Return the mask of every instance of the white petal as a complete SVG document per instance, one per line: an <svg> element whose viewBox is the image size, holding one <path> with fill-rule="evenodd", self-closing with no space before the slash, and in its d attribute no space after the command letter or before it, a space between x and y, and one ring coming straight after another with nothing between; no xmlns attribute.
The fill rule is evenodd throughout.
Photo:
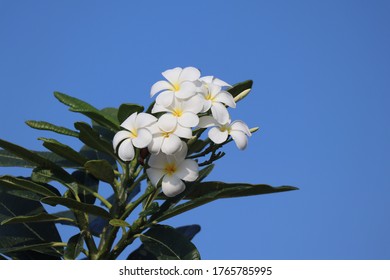
<svg viewBox="0 0 390 280"><path fill-rule="evenodd" d="M223 103L228 106L232 108L235 108L236 106L236 104L232 95L229 93L225 91L221 91L220 93L216 95L215 100L215 101Z"/></svg>
<svg viewBox="0 0 390 280"><path fill-rule="evenodd" d="M151 167L158 169L164 169L165 165L167 162L167 157L165 154L161 153L157 154L152 154L149 159L148 161L148 165Z"/></svg>
<svg viewBox="0 0 390 280"><path fill-rule="evenodd" d="M251 136L251 133L247 125L243 122L238 120L239 121L234 121L231 125L231 129L234 130L240 131L244 132L247 136Z"/></svg>
<svg viewBox="0 0 390 280"><path fill-rule="evenodd" d="M180 165L185 159L187 155L188 149L187 144L183 142L182 141L182 146L180 150L179 150L174 154L170 156L166 156L171 160L178 165Z"/></svg>
<svg viewBox="0 0 390 280"><path fill-rule="evenodd" d="M132 140L131 139L127 139L123 141L119 147L118 154L119 158L124 161L129 161L133 160L135 152L134 153L134 148L132 144Z"/></svg>
<svg viewBox="0 0 390 280"><path fill-rule="evenodd" d="M164 137L163 142L161 147L161 151L166 154L169 155L171 155L175 153L179 150L180 150L182 146L182 142L179 137L173 134L172 134L168 136L170 137Z"/></svg>
<svg viewBox="0 0 390 280"><path fill-rule="evenodd" d="M187 67L182 70L182 71L179 78L179 82L188 81L193 81L198 80L200 76L200 72L197 68L191 67Z"/></svg>
<svg viewBox="0 0 390 280"><path fill-rule="evenodd" d="M174 134L178 136L179 137L189 139L192 137L192 132L191 128L180 126L182 125L177 125L176 130L175 128Z"/></svg>
<svg viewBox="0 0 390 280"><path fill-rule="evenodd" d="M205 77L200 77L202 78L198 79L208 84L211 84L213 80L214 77L212 76L203 76Z"/></svg>
<svg viewBox="0 0 390 280"><path fill-rule="evenodd" d="M191 112L197 114L202 111L204 102L204 98L200 97L199 95L195 95L187 100L182 101L181 103L181 107L184 112Z"/></svg>
<svg viewBox="0 0 390 280"><path fill-rule="evenodd" d="M161 130L165 132L173 132L177 124L177 117L176 117L169 113L168 113L161 116L158 121L158 125Z"/></svg>
<svg viewBox="0 0 390 280"><path fill-rule="evenodd" d="M179 117L178 118L178 122L181 126L186 127L193 127L197 126L199 122L199 118L196 114L189 112L185 112Z"/></svg>
<svg viewBox="0 0 390 280"><path fill-rule="evenodd" d="M196 93L196 87L194 83L189 81L186 81L180 84L180 88L179 90L175 92L175 96L180 99L187 99L195 95Z"/></svg>
<svg viewBox="0 0 390 280"><path fill-rule="evenodd" d="M126 119L121 125L121 127L125 128L130 131L133 131L137 129L136 124L137 112L135 112Z"/></svg>
<svg viewBox="0 0 390 280"><path fill-rule="evenodd" d="M144 148L148 146L152 140L152 135L149 130L145 129L146 128L142 128L137 130L137 137L132 139L133 145L138 148Z"/></svg>
<svg viewBox="0 0 390 280"><path fill-rule="evenodd" d="M202 112L206 112L210 109L212 105L212 101L210 100L205 100L203 104L203 107Z"/></svg>
<svg viewBox="0 0 390 280"><path fill-rule="evenodd" d="M226 141L228 137L228 133L225 129L225 131L221 131L219 128L215 127L214 127L210 129L208 133L209 138L215 143L218 144L220 144Z"/></svg>
<svg viewBox="0 0 390 280"><path fill-rule="evenodd" d="M212 97L216 96L217 94L221 92L221 87L214 84L210 84L208 87L210 93Z"/></svg>
<svg viewBox="0 0 390 280"><path fill-rule="evenodd" d="M171 111L165 107L160 105L156 103L155 103L152 109L151 113L152 113L166 112Z"/></svg>
<svg viewBox="0 0 390 280"><path fill-rule="evenodd" d="M212 104L211 110L212 114L216 121L221 124L225 124L229 122L230 117L228 111L224 105L220 103L216 103L216 102Z"/></svg>
<svg viewBox="0 0 390 280"><path fill-rule="evenodd" d="M203 128L211 127L213 126L217 126L219 125L217 121L211 116L204 116L200 118L199 121L198 127Z"/></svg>
<svg viewBox="0 0 390 280"><path fill-rule="evenodd" d="M185 184L180 179L175 176L164 175L162 182L162 190L165 195L169 197L173 197L179 194L185 190Z"/></svg>
<svg viewBox="0 0 390 280"><path fill-rule="evenodd" d="M114 137L113 140L113 146L114 150L116 150L119 143L125 139L130 138L130 132L125 130L120 130L122 131L117 132Z"/></svg>
<svg viewBox="0 0 390 280"><path fill-rule="evenodd" d="M238 148L241 150L245 149L247 145L248 140L247 137L244 132L240 131L231 131L230 134L235 142Z"/></svg>
<svg viewBox="0 0 390 280"><path fill-rule="evenodd" d="M141 113L143 112L139 113L136 119L135 123L137 128L143 128L149 126L158 120L157 119L157 118L152 115L147 113Z"/></svg>
<svg viewBox="0 0 390 280"><path fill-rule="evenodd" d="M151 87L150 96L152 97L157 93L164 90L172 90L172 85L166 81L158 81Z"/></svg>
<svg viewBox="0 0 390 280"><path fill-rule="evenodd" d="M159 94L156 99L156 103L164 107L167 107L171 105L173 101L174 96L174 92L169 90L165 91L164 91Z"/></svg>
<svg viewBox="0 0 390 280"><path fill-rule="evenodd" d="M162 74L172 85L178 83L179 81L180 73L182 72L182 68L178 67L171 69L162 72Z"/></svg>
<svg viewBox="0 0 390 280"><path fill-rule="evenodd" d="M160 180L165 174L165 173L162 169L148 168L146 171L147 175L153 186L157 186Z"/></svg>
<svg viewBox="0 0 390 280"><path fill-rule="evenodd" d="M189 181L190 182L195 181L198 177L198 165L196 161L191 159L187 159L183 161L178 168L175 173L175 176L185 181Z"/></svg>
<svg viewBox="0 0 390 280"><path fill-rule="evenodd" d="M162 135L157 136L155 135L154 134L152 140L148 146L148 148L149 152L155 154L160 152L161 148L164 138Z"/></svg>
<svg viewBox="0 0 390 280"><path fill-rule="evenodd" d="M222 87L226 86L227 87L231 87L231 85L222 80L221 80L218 78L214 78L212 82L217 85Z"/></svg>

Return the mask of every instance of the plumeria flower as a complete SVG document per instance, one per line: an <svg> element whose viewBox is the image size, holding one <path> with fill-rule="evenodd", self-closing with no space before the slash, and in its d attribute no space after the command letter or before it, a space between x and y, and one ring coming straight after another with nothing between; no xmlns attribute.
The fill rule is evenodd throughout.
<svg viewBox="0 0 390 280"><path fill-rule="evenodd" d="M185 185L183 181L194 182L198 177L198 165L196 161L191 159L185 159L187 152L187 145L184 144L181 150L174 155L166 155L161 153L156 155L151 155L147 165L151 166L146 171L148 178L154 186L157 186L161 179L162 190L165 195L169 197L173 197L179 194L185 190Z"/></svg>
<svg viewBox="0 0 390 280"><path fill-rule="evenodd" d="M220 144L226 141L229 135L230 135L236 144L237 147L241 150L245 149L248 141L247 137L251 137L251 133L247 125L243 122L238 120L231 123L231 120L223 124L221 124L214 119L213 117L209 116L205 116L200 118L199 127L203 128L212 127L208 132L208 136L215 144Z"/></svg>
<svg viewBox="0 0 390 280"><path fill-rule="evenodd" d="M151 153L158 153L161 151L167 155L171 155L177 152L182 148L183 144L180 138L184 138L188 139L192 137L192 129L180 126L177 122L177 118L170 114L165 114L159 118L158 123L151 127L152 136L153 136L148 148Z"/></svg>
<svg viewBox="0 0 390 280"><path fill-rule="evenodd" d="M201 88L201 95L204 99L204 103L202 112L206 112L211 109L212 114L215 119L220 123L224 123L228 122L229 118L229 114L227 109L225 105L234 108L237 106L232 95L228 92L222 89L222 86L228 86L228 84L218 79L211 76L207 76L200 79L203 82Z"/></svg>
<svg viewBox="0 0 390 280"><path fill-rule="evenodd" d="M147 147L152 140L152 133L148 130L152 124L157 122L157 118L149 114L145 113L132 113L120 126L125 129L120 131L116 133L113 139L113 147L116 152L119 145L118 154L120 159L124 161L131 161L134 157L135 152L133 147L142 148Z"/></svg>
<svg viewBox="0 0 390 280"><path fill-rule="evenodd" d="M166 79L167 81L162 80L155 83L152 87L150 93L151 97L160 92L156 99L156 103L165 107L170 106L173 102L175 97L181 99L188 99L196 94L197 88L194 82L198 80L200 76L200 71L193 67L188 67L184 68L176 67L176 68L167 70L161 73Z"/></svg>
<svg viewBox="0 0 390 280"><path fill-rule="evenodd" d="M173 102L170 106L166 107L160 105L156 103L152 109L152 113L165 112L175 117L175 124L177 123L183 127L188 127L188 128L197 126L199 122L199 118L197 114L202 111L203 105L203 100L198 96L194 96L187 100L181 100L175 97Z"/></svg>

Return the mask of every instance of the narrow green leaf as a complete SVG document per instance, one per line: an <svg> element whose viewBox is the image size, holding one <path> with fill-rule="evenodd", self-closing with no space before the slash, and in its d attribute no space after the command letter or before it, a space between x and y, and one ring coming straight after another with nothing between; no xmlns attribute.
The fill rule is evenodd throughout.
<svg viewBox="0 0 390 280"><path fill-rule="evenodd" d="M183 199L192 199L200 197L211 194L216 198L214 199L225 198L240 197L247 196L258 195L297 190L296 187L289 186L273 187L268 185L262 184L233 183L215 182L203 182L198 184L195 189ZM218 195L214 194L218 193Z"/></svg>
<svg viewBox="0 0 390 280"><path fill-rule="evenodd" d="M99 134L87 124L82 122L76 122L74 127L80 131L79 139L85 144L90 147L99 151L104 152L110 155L115 155L113 149L112 144L100 138Z"/></svg>
<svg viewBox="0 0 390 280"><path fill-rule="evenodd" d="M96 216L100 216L109 219L111 218L111 215L107 211L102 208L97 206L84 203L73 200L73 199L61 197L46 197L41 200L43 203L48 204L52 206L61 205L75 211L79 211L91 214Z"/></svg>
<svg viewBox="0 0 390 280"><path fill-rule="evenodd" d="M136 104L130 103L127 103L120 105L117 118L118 118L120 124L124 122L129 116L136 112L138 113L143 112L144 108L143 106Z"/></svg>
<svg viewBox="0 0 390 280"><path fill-rule="evenodd" d="M6 150L0 150L0 167L17 167L32 168L36 166L38 165L34 163L33 163L13 154L13 153L10 152ZM38 155L51 161L59 166L69 168L73 168L77 167L77 165L51 152L32 151L33 153L38 154Z"/></svg>
<svg viewBox="0 0 390 280"><path fill-rule="evenodd" d="M52 171L56 178L60 179L61 181L70 183L74 181L70 174L60 167L53 162L41 156L26 149L22 147L6 141L0 139L0 147L4 148L15 155L36 165L44 169L48 169Z"/></svg>
<svg viewBox="0 0 390 280"><path fill-rule="evenodd" d="M40 130L44 130L51 131L56 133L74 137L78 138L78 132L75 131L70 129L52 124L48 122L42 121L37 121L29 120L25 122L27 123L26 124L32 128Z"/></svg>
<svg viewBox="0 0 390 280"><path fill-rule="evenodd" d="M159 204L157 202L153 202L148 208L140 212L139 216L141 217L145 217L153 214L157 212L158 210L159 212Z"/></svg>
<svg viewBox="0 0 390 280"><path fill-rule="evenodd" d="M0 183L2 186L20 189L24 189L44 196L61 196L59 192L50 190L45 186L25 179L12 177L13 176L0 176Z"/></svg>
<svg viewBox="0 0 390 280"><path fill-rule="evenodd" d="M158 221L162 221L195 208L221 198L227 198L274 193L295 190L298 188L287 186L277 187L273 187L266 185L260 185L243 184L239 183L235 184L229 184L221 182L204 182L197 185L192 192L186 193L185 199L192 199L187 202L179 205L175 207L168 210L156 219Z"/></svg>
<svg viewBox="0 0 390 280"><path fill-rule="evenodd" d="M200 152L211 142L200 139L197 139L195 142L191 143L192 144L188 146L188 155L189 155Z"/></svg>
<svg viewBox="0 0 390 280"><path fill-rule="evenodd" d="M112 118L109 114L103 112L97 109L91 105L83 101L65 94L58 92L54 92L55 97L61 102L70 107L70 111L77 112L81 113L95 121L100 124L108 128L115 130L119 130L120 128L118 123L116 119Z"/></svg>
<svg viewBox="0 0 390 280"><path fill-rule="evenodd" d="M115 178L114 170L112 168L110 163L105 160L90 160L84 164L85 169L90 172L93 176L102 181L109 183L113 183Z"/></svg>
<svg viewBox="0 0 390 280"><path fill-rule="evenodd" d="M44 252L45 254L48 250L46 249L53 249L53 247L65 247L66 245L65 243L59 242L49 242L47 243L43 243L37 244L27 245L16 247L6 248L2 248L0 249L0 253L4 254L18 252L23 251L27 251L31 250L39 252Z"/></svg>
<svg viewBox="0 0 390 280"><path fill-rule="evenodd" d="M61 143L54 139L43 138L39 138L38 139L44 141L43 146L60 156L81 166L83 166L87 160L87 159L80 155L81 154L70 147L66 145Z"/></svg>
<svg viewBox="0 0 390 280"><path fill-rule="evenodd" d="M115 157L104 152L99 151L95 149L91 148L86 145L84 145L80 150L80 154L85 157L89 160L105 160L109 162L114 170L118 169L117 168L117 162Z"/></svg>
<svg viewBox="0 0 390 280"><path fill-rule="evenodd" d="M31 216L18 216L7 219L2 221L1 224L2 225L10 224L23 223L44 222L65 222L77 224L75 223L77 222L72 219L57 216L45 213L39 213L39 214Z"/></svg>
<svg viewBox="0 0 390 280"><path fill-rule="evenodd" d="M140 238L146 250L150 252L155 255L157 259L162 260L200 260L200 255L194 244L181 234L171 227L162 225L157 225L152 227L146 232L140 235Z"/></svg>
<svg viewBox="0 0 390 280"><path fill-rule="evenodd" d="M227 90L227 91L232 94L233 97L237 97L240 94L246 91L251 89L253 85L253 81L251 80L246 80L246 81L238 83L232 86L233 87Z"/></svg>
<svg viewBox="0 0 390 280"><path fill-rule="evenodd" d="M83 235L79 233L71 237L68 241L66 248L65 247L64 258L66 260L74 260L78 257L81 252L83 248L84 240Z"/></svg>
<svg viewBox="0 0 390 280"><path fill-rule="evenodd" d="M109 222L110 225L116 227L130 227L131 225L125 221L120 219L111 219Z"/></svg>

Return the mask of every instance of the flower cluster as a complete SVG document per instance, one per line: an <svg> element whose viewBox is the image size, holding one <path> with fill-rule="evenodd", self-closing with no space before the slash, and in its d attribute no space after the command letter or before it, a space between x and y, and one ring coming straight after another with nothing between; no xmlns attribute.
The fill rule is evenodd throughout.
<svg viewBox="0 0 390 280"><path fill-rule="evenodd" d="M157 96L151 113L133 113L120 125L124 130L117 132L113 140L113 147L122 161L132 161L135 156L135 148L147 148L150 153L146 173L151 183L156 187L161 183L163 193L169 197L173 197L185 190L184 181L191 182L197 180L199 167L197 162L192 159L186 159L188 151L187 143L193 136L193 132L205 128L212 127L208 132L209 139L216 144L221 144L228 140L229 136L233 139L239 149L244 149L247 145L247 137L252 136L248 126L242 121L231 121L227 107L236 108L235 98L225 89L232 87L225 82L212 76L201 77L200 71L194 67L178 68L166 70L162 74L166 80L157 81L151 88L150 97Z"/></svg>

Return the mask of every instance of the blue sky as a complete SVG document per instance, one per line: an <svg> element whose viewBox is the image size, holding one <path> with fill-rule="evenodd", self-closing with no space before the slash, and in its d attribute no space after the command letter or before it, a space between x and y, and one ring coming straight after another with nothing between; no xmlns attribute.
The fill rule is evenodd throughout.
<svg viewBox="0 0 390 280"><path fill-rule="evenodd" d="M209 179L230 182L243 182L298 186L300 191L254 197L217 201L165 222L174 226L197 223L203 228L194 241L204 259L390 259L390 253L390 171L389 89L390 85L390 2L383 1L192 1L185 4L181 1L22 1L0 0L0 68L1 124L0 137L35 150L42 149L38 136L54 136L30 129L23 122L28 119L45 120L71 128L74 121L85 120L81 115L71 113L54 99L52 91L61 91L87 101L99 108L114 106L129 102L149 105L149 91L152 84L161 78L161 71L178 66L196 66L206 75L214 75L232 84L248 79L254 79L253 92L233 111L233 118L243 120L251 126L259 126L261 130L251 138L247 150L239 151L232 145L226 149L227 155L220 161ZM22 170L1 168L0 173L22 174ZM60 138L75 147L80 144L70 139ZM67 227L60 227L66 237L71 233Z"/></svg>

